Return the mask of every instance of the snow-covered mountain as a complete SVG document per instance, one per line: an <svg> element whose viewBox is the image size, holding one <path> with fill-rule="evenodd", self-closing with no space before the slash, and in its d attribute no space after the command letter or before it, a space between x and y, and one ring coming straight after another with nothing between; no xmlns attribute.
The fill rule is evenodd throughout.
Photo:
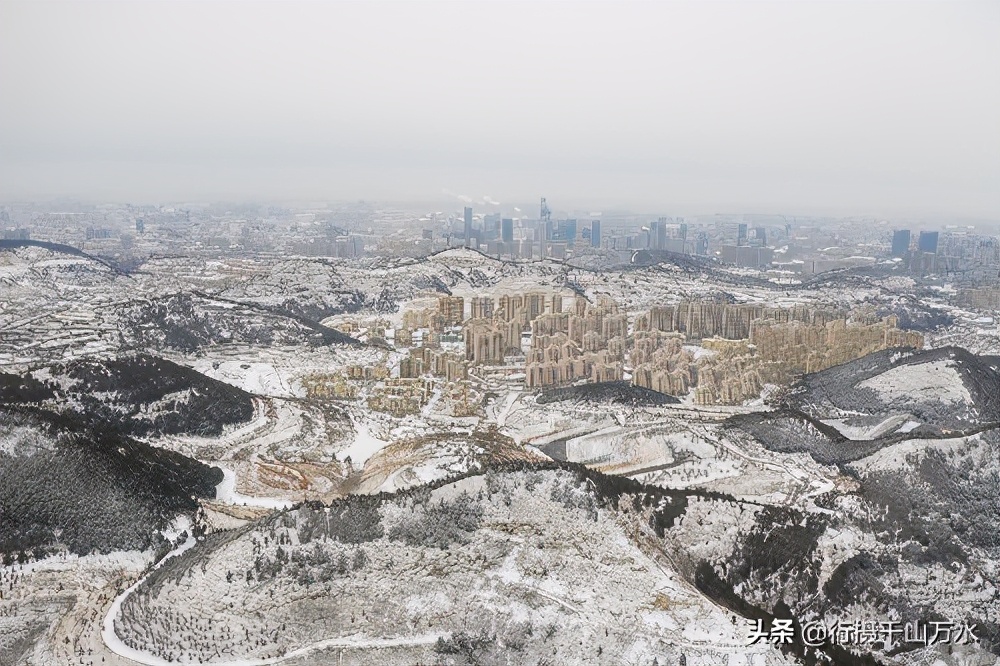
<svg viewBox="0 0 1000 666"><path fill-rule="evenodd" d="M0 547L8 561L0 573L0 664L462 664L867 664L992 666L1000 655L998 518L1000 383L996 338L975 334L980 355L946 344L954 330L964 342L980 314L950 307L946 295L876 271L844 272L783 284L709 261L649 255L618 264L590 254L579 261L508 261L458 247L423 258L355 258L162 256L136 262L127 273L87 256L35 245L0 252ZM420 373L413 371L420 346L394 343L434 315L440 296L492 296L557 292L572 308L611 297L626 316L624 340L635 339L637 317L653 307L691 301L860 313L862 320L892 313L926 334L926 350L887 349L720 406L617 381L539 388L526 383L522 353L514 363L469 363L447 377L447 363L465 356L464 336L442 330ZM793 623L951 621L977 625L978 646L749 644L749 621ZM754 345L716 339L696 353L753 356Z"/></svg>
<svg viewBox="0 0 1000 666"><path fill-rule="evenodd" d="M26 407L0 407L0 550L6 566L12 562L38 560L50 553L65 551L78 554L103 553L118 550L142 550L167 545L161 533L182 513L192 517L199 507L198 499L215 497L215 486L223 479L220 471L185 457L127 437L114 427Z"/></svg>

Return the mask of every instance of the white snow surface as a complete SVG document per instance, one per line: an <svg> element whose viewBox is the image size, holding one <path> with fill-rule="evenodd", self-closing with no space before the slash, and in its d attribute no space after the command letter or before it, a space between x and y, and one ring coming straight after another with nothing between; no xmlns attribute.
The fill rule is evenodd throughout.
<svg viewBox="0 0 1000 666"><path fill-rule="evenodd" d="M164 565L167 561L183 553L196 545L197 541L194 537L189 536L182 544L169 553L146 574L123 592L114 600L103 622L102 639L112 652L125 658L146 666L172 666L178 662L172 662L129 646L118 637L115 628L115 621L120 613L123 602L136 589L157 569ZM374 648L430 644L434 643L444 635L435 633L415 637L374 639L361 636L349 636L320 641L289 652L281 656L263 659L240 659L222 662L212 662L214 666L265 666L278 663L322 649L341 647Z"/></svg>
<svg viewBox="0 0 1000 666"><path fill-rule="evenodd" d="M117 635L114 624L124 601L153 572L170 559L179 555L196 545L196 539L189 534L186 540L162 559L145 575L119 595L113 602L103 623L102 638L107 646L118 655L147 666L170 666L171 662L128 646ZM216 498L220 501L235 505L254 506L272 509L283 509L292 506L293 502L278 499L246 496L235 490L236 476L233 470L217 465L223 471L224 479L216 486ZM191 528L191 521L185 516L179 516L163 534L168 538L175 538ZM226 662L217 666L255 666L274 663L295 656L290 654L275 660L242 660ZM335 647L332 642L329 646L317 644L298 651L303 653L324 647Z"/></svg>
<svg viewBox="0 0 1000 666"><path fill-rule="evenodd" d="M822 422L834 427L844 436L852 440L872 440L892 432L908 432L921 424L911 420L908 414L897 414L871 425L850 425L843 419L826 419Z"/></svg>
<svg viewBox="0 0 1000 666"><path fill-rule="evenodd" d="M128 569L133 568L141 569L150 558L149 552L137 551L114 551L104 554L94 553L82 556L74 553L63 552L53 555L25 564L16 564L0 567L0 574L6 576L59 571L81 570L88 566L102 566L108 568Z"/></svg>
<svg viewBox="0 0 1000 666"><path fill-rule="evenodd" d="M362 422L354 420L353 423L356 434L353 442L348 448L341 451L341 460L349 456L354 467L363 467L366 461L390 443L379 439L372 435L367 426Z"/></svg>
<svg viewBox="0 0 1000 666"><path fill-rule="evenodd" d="M102 639L112 652L126 658L148 666L170 666L169 662L131 647L124 643L118 636L115 629L115 621L120 613L122 604L126 598L146 580L150 574L169 560L192 548L196 543L196 539L190 535L183 543L169 553L146 574L115 598L103 622Z"/></svg>
<svg viewBox="0 0 1000 666"><path fill-rule="evenodd" d="M462 460L457 455L443 455L433 457L419 464L400 468L389 475L379 487L378 492L393 492L419 485L425 484L442 479L465 470L466 466L462 464Z"/></svg>
<svg viewBox="0 0 1000 666"><path fill-rule="evenodd" d="M188 516L182 514L177 517L172 522L170 526L161 532L165 539L172 542L176 541L183 533L189 533L192 526L192 522Z"/></svg>
<svg viewBox="0 0 1000 666"><path fill-rule="evenodd" d="M236 490L236 476L235 472L216 463L211 463L223 471L224 479L216 487L216 499L229 504L274 509L285 509L293 506L293 502L281 499L262 497L247 496L240 493Z"/></svg>
<svg viewBox="0 0 1000 666"><path fill-rule="evenodd" d="M943 360L920 364L899 366L859 383L858 388L871 388L882 398L890 402L903 398L923 397L944 402L970 404L972 399L952 361Z"/></svg>
<svg viewBox="0 0 1000 666"><path fill-rule="evenodd" d="M214 361L207 359L193 364L193 369L211 378L224 382L253 394L274 397L300 397L289 383L272 364L255 362L243 362L238 360ZM219 367L214 367L217 362Z"/></svg>

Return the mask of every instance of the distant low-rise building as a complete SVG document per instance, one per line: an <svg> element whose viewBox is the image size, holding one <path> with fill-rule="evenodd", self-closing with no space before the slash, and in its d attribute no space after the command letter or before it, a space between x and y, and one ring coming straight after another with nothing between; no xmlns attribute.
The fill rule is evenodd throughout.
<svg viewBox="0 0 1000 666"><path fill-rule="evenodd" d="M740 267L755 268L763 267L769 265L773 259L774 250L771 248L742 245L723 245L721 248L721 260L726 263L733 264Z"/></svg>

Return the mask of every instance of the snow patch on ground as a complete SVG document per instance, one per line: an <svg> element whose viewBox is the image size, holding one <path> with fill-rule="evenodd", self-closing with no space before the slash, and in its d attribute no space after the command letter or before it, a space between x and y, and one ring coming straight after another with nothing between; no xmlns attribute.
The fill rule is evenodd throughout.
<svg viewBox="0 0 1000 666"><path fill-rule="evenodd" d="M86 567L99 567L126 569L142 569L150 559L150 552L134 551L114 551L106 554L91 554L83 556L72 553L60 553L26 564L16 564L0 567L0 575L8 578L14 574L23 575L34 573L81 570Z"/></svg>
<svg viewBox="0 0 1000 666"><path fill-rule="evenodd" d="M195 370L211 378L224 382L253 394L274 397L299 397L286 379L282 377L274 366L266 363L247 363L236 360L228 361L218 361L204 360L193 364Z"/></svg>
<svg viewBox="0 0 1000 666"><path fill-rule="evenodd" d="M348 448L341 451L341 459L351 458L351 464L357 468L363 467L366 461L390 443L377 439L362 422L354 421L354 426L356 434L353 442Z"/></svg>
<svg viewBox="0 0 1000 666"><path fill-rule="evenodd" d="M419 464L400 468L389 475L379 488L377 492L394 492L415 486L430 483L467 470L468 466L464 464L462 459L456 455L443 455L434 457Z"/></svg>
<svg viewBox="0 0 1000 666"><path fill-rule="evenodd" d="M843 419L824 419L823 423L833 426L838 432L851 440L872 440L892 432L908 432L921 424L918 422L908 421L909 416L905 414L891 416L878 423L870 425L850 425ZM908 429L904 430L906 426L901 424L911 424Z"/></svg>
<svg viewBox="0 0 1000 666"><path fill-rule="evenodd" d="M123 602L157 569L169 560L183 553L196 545L197 541L194 537L189 536L187 540L168 554L144 576L118 596L112 604L103 622L102 639L111 651L120 656L146 666L173 666L176 662L166 660L128 645L117 636L115 622L120 613ZM275 664L320 650L339 647L370 648L400 647L435 643L442 634L428 634L422 636L399 638L370 638L362 636L350 636L320 641L289 652L279 657L260 659L239 659L221 662L211 662L216 666L264 666Z"/></svg>
<svg viewBox="0 0 1000 666"><path fill-rule="evenodd" d="M285 509L294 505L292 501L273 498L245 496L236 490L236 475L234 471L216 464L223 472L225 478L216 487L216 499L222 502L234 505L257 507L272 509Z"/></svg>
<svg viewBox="0 0 1000 666"><path fill-rule="evenodd" d="M682 348L692 354L695 360L703 358L709 358L717 355L717 352L697 345L684 345Z"/></svg>
<svg viewBox="0 0 1000 666"><path fill-rule="evenodd" d="M181 514L164 530L161 532L165 539L173 544L182 534L190 534L192 523L188 516Z"/></svg>
<svg viewBox="0 0 1000 666"><path fill-rule="evenodd" d="M900 399L926 398L951 403L971 403L972 399L952 361L935 361L917 365L906 365L893 368L881 374L859 383L857 388L871 388L882 398L890 402Z"/></svg>
<svg viewBox="0 0 1000 666"><path fill-rule="evenodd" d="M102 638L111 651L123 657L148 666L171 666L169 662L126 645L118 636L115 627L115 622L120 613L122 604L128 596L144 582L152 572L161 567L164 563L190 549L196 544L196 539L189 535L187 539L179 546L169 553L148 573L119 595L112 604L104 620L102 634Z"/></svg>
<svg viewBox="0 0 1000 666"><path fill-rule="evenodd" d="M889 470L896 471L906 466L908 458L915 457L920 460L930 449L945 452L965 446L967 442L976 439L979 435L974 435L966 438L934 439L922 439L918 438L907 440L881 450L868 457L854 463L853 466L864 473L881 470Z"/></svg>

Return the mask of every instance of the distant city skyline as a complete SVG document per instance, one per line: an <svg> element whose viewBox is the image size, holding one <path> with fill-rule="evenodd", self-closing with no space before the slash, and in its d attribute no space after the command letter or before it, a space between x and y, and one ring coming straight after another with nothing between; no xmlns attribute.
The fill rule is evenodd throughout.
<svg viewBox="0 0 1000 666"><path fill-rule="evenodd" d="M69 197L101 201L304 200L460 201L459 194L503 202L548 199L564 207L697 214L740 212L1000 219L1000 41L1000 4L988 2L930 3L801 2L531 3L34 3L7 1L0 9L0 200Z"/></svg>

